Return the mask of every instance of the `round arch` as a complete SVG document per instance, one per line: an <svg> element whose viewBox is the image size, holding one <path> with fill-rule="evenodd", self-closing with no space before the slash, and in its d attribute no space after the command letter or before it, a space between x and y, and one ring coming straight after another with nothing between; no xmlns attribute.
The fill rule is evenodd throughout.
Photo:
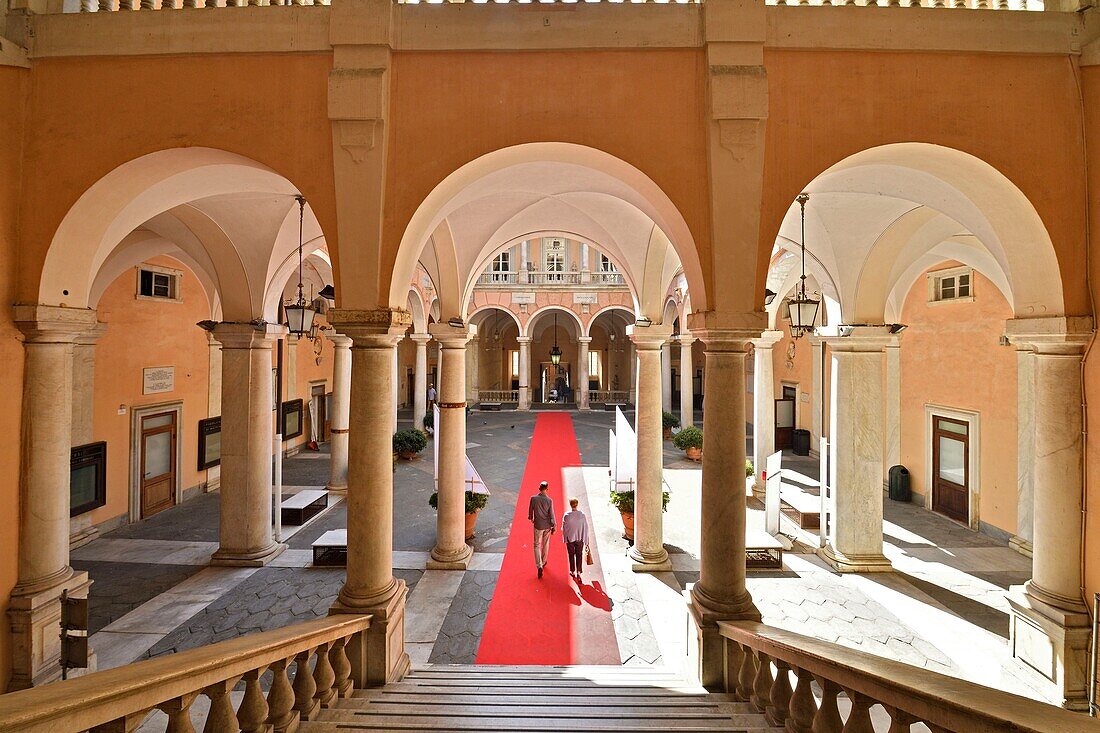
<svg viewBox="0 0 1100 733"><path fill-rule="evenodd" d="M517 330L517 335L523 335L523 328L517 315L509 309L497 304L484 304L474 309L468 316L468 320L472 323L476 316L483 314L487 314L491 311L503 312L515 326ZM480 320L483 322L489 317L487 315Z"/></svg>
<svg viewBox="0 0 1100 733"><path fill-rule="evenodd" d="M696 293L696 306L705 311L708 299L697 248L684 218L655 182L631 164L597 149L564 142L543 142L518 145L493 151L467 163L449 175L433 189L412 215L403 234L389 282L381 285L388 293L391 307L401 307L404 288L427 241L449 214L476 197L475 185L495 174L526 165L550 165L565 166L599 179L609 192L645 215L664 233L681 261L691 287ZM461 299L456 306L463 308Z"/></svg>
<svg viewBox="0 0 1100 733"><path fill-rule="evenodd" d="M530 315L526 321L521 331L521 336L532 336L534 325L546 315L559 312L564 313L570 318L576 327L578 336L585 334L585 327L579 315L575 311L560 305L553 304L543 306Z"/></svg>
<svg viewBox="0 0 1100 733"><path fill-rule="evenodd" d="M616 311L620 311L629 315L631 324L636 319L636 315L634 311L622 305L613 304L602 308L591 315L588 321L584 334L587 338L592 336L591 329L599 317L607 313Z"/></svg>
<svg viewBox="0 0 1100 733"><path fill-rule="evenodd" d="M194 147L163 150L145 155L118 166L86 190L68 211L55 232L46 255L39 281L38 301L44 304L88 308L94 277L122 239L148 221L166 212L175 211L195 221L205 214L187 205L199 199L234 194L296 195L298 191L287 179L255 161L233 153L211 148ZM224 263L213 257L218 290L224 295L229 289L248 288L248 277L242 277L243 269L232 267L227 271Z"/></svg>

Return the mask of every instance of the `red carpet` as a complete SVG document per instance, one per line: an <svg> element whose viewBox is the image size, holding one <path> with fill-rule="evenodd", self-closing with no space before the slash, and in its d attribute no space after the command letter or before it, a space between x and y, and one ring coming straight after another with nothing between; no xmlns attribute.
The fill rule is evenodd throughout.
<svg viewBox="0 0 1100 733"><path fill-rule="evenodd" d="M580 508L589 518L590 543L595 563L584 569L583 587L569 577L568 558L560 530L561 518L568 507L561 469L581 465L570 414L564 413L544 413L538 415L502 567L489 608L476 660L478 664L560 665L565 664L621 664L611 614L611 603L605 592L587 498L578 487ZM538 580L534 561L532 524L527 517L529 501L543 479L549 482L549 495L553 499L558 531L551 537L549 555L543 578Z"/></svg>

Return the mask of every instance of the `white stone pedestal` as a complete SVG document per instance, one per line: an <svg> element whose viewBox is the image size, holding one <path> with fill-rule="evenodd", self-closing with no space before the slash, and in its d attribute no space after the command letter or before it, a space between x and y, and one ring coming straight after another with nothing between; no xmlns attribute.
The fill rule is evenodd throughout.
<svg viewBox="0 0 1100 733"><path fill-rule="evenodd" d="M1078 612L1068 611L1045 603L1026 592L1026 586L1013 586L1006 597L1010 606L1010 639L1013 656L1053 685L1053 696L1059 697L1062 706L1072 710L1088 711L1088 673L1087 668L1090 638L1090 619L1087 611Z"/></svg>

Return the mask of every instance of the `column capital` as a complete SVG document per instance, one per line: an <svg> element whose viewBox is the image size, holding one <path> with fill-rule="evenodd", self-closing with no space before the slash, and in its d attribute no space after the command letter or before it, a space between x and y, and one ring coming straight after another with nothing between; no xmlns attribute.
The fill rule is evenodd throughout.
<svg viewBox="0 0 1100 733"><path fill-rule="evenodd" d="M469 341L477 337L477 327L472 324L461 326L455 326L448 323L433 323L428 326L429 334L438 341L446 349L464 348Z"/></svg>
<svg viewBox="0 0 1100 733"><path fill-rule="evenodd" d="M328 322L341 333L353 340L353 348L392 348L412 325L412 315L407 311L390 308L383 308L371 310L357 310L332 308L326 315Z"/></svg>
<svg viewBox="0 0 1100 733"><path fill-rule="evenodd" d="M657 350L666 346L672 334L672 325L660 325L640 326L636 324L631 324L626 327L626 334L639 350Z"/></svg>
<svg viewBox="0 0 1100 733"><path fill-rule="evenodd" d="M784 338L785 334L782 330L766 330L757 338L752 339L752 343L756 349L771 349L773 345L777 343Z"/></svg>
<svg viewBox="0 0 1100 733"><path fill-rule="evenodd" d="M528 345L532 342L532 337L528 336L517 336L515 340L516 340L518 344L523 345Z"/></svg>
<svg viewBox="0 0 1100 733"><path fill-rule="evenodd" d="M676 339L682 348L689 347L697 340L693 334L687 333L688 334L681 333Z"/></svg>
<svg viewBox="0 0 1100 733"><path fill-rule="evenodd" d="M762 331L758 329L744 328L711 329L699 328L692 331L696 338L704 343L706 352L711 354L723 352L732 353L744 353L748 351L749 344L753 343L754 339L759 339Z"/></svg>
<svg viewBox="0 0 1100 733"><path fill-rule="evenodd" d="M13 307L13 320L16 326L24 335L26 343L75 343L79 337L86 335L98 326L96 310L90 309L68 308L38 304L18 304Z"/></svg>
<svg viewBox="0 0 1100 733"><path fill-rule="evenodd" d="M334 347L338 349L349 349L353 344L353 338L338 332L334 329L329 328L323 332L326 338L333 343Z"/></svg>
<svg viewBox="0 0 1100 733"><path fill-rule="evenodd" d="M1074 356L1081 355L1094 333L1092 317L1087 316L1024 318L1009 319L1005 323L1005 335L1010 343L1019 350L1030 350L1038 354Z"/></svg>
<svg viewBox="0 0 1100 733"><path fill-rule="evenodd" d="M894 332L891 326L883 325L839 325L818 330L818 336L835 352L880 352L889 346L897 343L900 335Z"/></svg>
<svg viewBox="0 0 1100 733"><path fill-rule="evenodd" d="M285 326L266 323L262 321L245 323L235 322L210 322L204 321L199 325L209 331L217 341L221 343L223 349L270 349L274 340L287 332Z"/></svg>
<svg viewBox="0 0 1100 733"><path fill-rule="evenodd" d="M588 344L592 341L592 337L579 337L576 339L578 344Z"/></svg>
<svg viewBox="0 0 1100 733"><path fill-rule="evenodd" d="M425 345L430 341L432 337L430 333L417 333L408 334L408 338L419 345Z"/></svg>
<svg viewBox="0 0 1100 733"><path fill-rule="evenodd" d="M736 312L700 311L687 315L687 329L702 340L702 331L717 332L731 331L736 332L746 332L754 334L749 338L758 337L768 326L767 314L763 311L743 312Z"/></svg>
<svg viewBox="0 0 1100 733"><path fill-rule="evenodd" d="M75 344L81 346L94 346L105 333L107 329L107 324L102 322L98 322L84 333L76 337Z"/></svg>

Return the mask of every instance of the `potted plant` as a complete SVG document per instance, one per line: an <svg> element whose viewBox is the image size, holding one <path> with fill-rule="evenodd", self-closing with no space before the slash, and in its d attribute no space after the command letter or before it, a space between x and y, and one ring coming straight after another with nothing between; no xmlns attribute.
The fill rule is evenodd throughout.
<svg viewBox="0 0 1100 733"><path fill-rule="evenodd" d="M678 417L672 413L668 412L662 412L662 418L663 438L668 441L672 436L672 430L680 426L680 421Z"/></svg>
<svg viewBox="0 0 1100 733"><path fill-rule="evenodd" d="M434 430L434 416L433 412L429 410L425 415L422 421L423 431L430 436Z"/></svg>
<svg viewBox="0 0 1100 733"><path fill-rule="evenodd" d="M751 459L746 459L746 478L750 478L750 477L754 476L755 472L753 464Z"/></svg>
<svg viewBox="0 0 1100 733"><path fill-rule="evenodd" d="M475 526L478 513L487 505L488 498L487 494L465 491L465 531L464 535L467 540L473 538L475 534ZM429 505L434 509L438 509L438 492L433 492L429 498Z"/></svg>
<svg viewBox="0 0 1100 733"><path fill-rule="evenodd" d="M427 439L421 431L413 429L397 431L393 436L393 450L401 458L408 460L412 459L427 446Z"/></svg>
<svg viewBox="0 0 1100 733"><path fill-rule="evenodd" d="M635 495L634 491L612 491L610 495L610 503L620 511L624 527L623 538L632 544L634 540L634 507ZM671 496L668 491L662 491L662 511L666 511Z"/></svg>
<svg viewBox="0 0 1100 733"><path fill-rule="evenodd" d="M693 426L689 426L680 431L674 436L673 441L676 446L684 450L688 459L695 461L700 461L702 456L703 436L703 432L698 428Z"/></svg>

